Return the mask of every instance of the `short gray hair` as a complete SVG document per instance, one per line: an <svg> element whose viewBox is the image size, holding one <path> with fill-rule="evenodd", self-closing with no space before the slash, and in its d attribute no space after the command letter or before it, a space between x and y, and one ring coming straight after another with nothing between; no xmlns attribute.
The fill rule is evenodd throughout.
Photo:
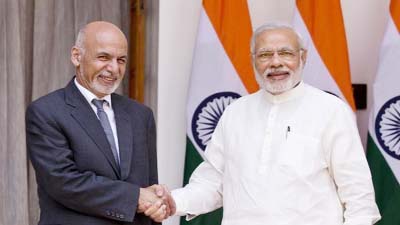
<svg viewBox="0 0 400 225"><path fill-rule="evenodd" d="M298 45L299 45L301 49L305 49L306 50L305 44L303 39L299 32L296 31L290 24L279 22L269 22L271 23L267 23L260 26L255 30L251 38L250 49L252 56L255 52L255 45L256 39L260 33L261 33L268 30L287 29L291 30L292 31L296 34L297 38Z"/></svg>
<svg viewBox="0 0 400 225"><path fill-rule="evenodd" d="M84 52L85 48L84 44L86 36L86 26L85 26L81 28L78 33L77 36L75 43L75 46L79 48L80 50Z"/></svg>

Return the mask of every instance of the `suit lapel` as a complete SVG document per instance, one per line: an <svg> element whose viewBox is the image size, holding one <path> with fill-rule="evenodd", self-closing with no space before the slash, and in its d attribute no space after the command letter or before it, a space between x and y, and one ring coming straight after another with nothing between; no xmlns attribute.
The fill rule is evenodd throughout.
<svg viewBox="0 0 400 225"><path fill-rule="evenodd" d="M66 97L66 103L72 106L71 115L80 125L85 131L88 135L98 147L105 156L107 160L111 165L118 178L120 178L120 173L118 169L114 158L112 152L110 145L107 140L107 138L99 120L97 118L94 112L84 97L79 91L75 85L73 79L67 86L65 89Z"/></svg>
<svg viewBox="0 0 400 225"><path fill-rule="evenodd" d="M112 105L114 112L118 137L119 148L120 156L121 178L122 180L126 179L129 175L131 164L132 155L134 149L132 149L133 143L133 137L132 124L130 120L130 116L128 114L125 110L125 105L123 99L119 97L112 93Z"/></svg>

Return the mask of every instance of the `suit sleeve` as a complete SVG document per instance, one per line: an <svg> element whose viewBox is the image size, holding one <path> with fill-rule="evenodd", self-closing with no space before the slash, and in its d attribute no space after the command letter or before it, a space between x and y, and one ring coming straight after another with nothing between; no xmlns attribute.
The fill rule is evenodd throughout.
<svg viewBox="0 0 400 225"><path fill-rule="evenodd" d="M113 180L107 177L98 175L91 171L79 171L75 163L73 151L70 148L68 138L53 117L43 107L39 107L32 103L28 108L26 114L26 123L27 145L30 158L35 169L38 185L44 190L43 194L49 196L56 201L69 209L89 215L104 217L115 220L130 222L134 220L139 194L139 186L119 180Z"/></svg>

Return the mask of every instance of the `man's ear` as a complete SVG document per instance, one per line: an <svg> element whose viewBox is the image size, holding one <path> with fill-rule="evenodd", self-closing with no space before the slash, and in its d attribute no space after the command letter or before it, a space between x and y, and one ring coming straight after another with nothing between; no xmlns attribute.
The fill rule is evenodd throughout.
<svg viewBox="0 0 400 225"><path fill-rule="evenodd" d="M72 64L76 67L80 65L81 56L81 52L80 49L75 46L73 48L72 46L71 53L71 60Z"/></svg>
<svg viewBox="0 0 400 225"><path fill-rule="evenodd" d="M301 58L303 65L304 68L306 62L307 56L307 50L305 49L303 50L302 51Z"/></svg>

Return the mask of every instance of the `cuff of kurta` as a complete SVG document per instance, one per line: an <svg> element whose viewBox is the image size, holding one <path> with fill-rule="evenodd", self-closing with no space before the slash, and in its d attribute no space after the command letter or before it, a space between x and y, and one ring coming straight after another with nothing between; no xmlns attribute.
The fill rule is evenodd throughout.
<svg viewBox="0 0 400 225"><path fill-rule="evenodd" d="M186 220L188 221L193 219L199 215L191 214L189 211L187 206L188 202L187 199L185 199L183 191L185 190L181 189L175 189L177 190L173 190L172 193L171 193L176 205L176 211L175 215L180 216L186 216Z"/></svg>
<svg viewBox="0 0 400 225"><path fill-rule="evenodd" d="M186 216L186 221L189 221L197 217L199 215L195 215L189 214Z"/></svg>
<svg viewBox="0 0 400 225"><path fill-rule="evenodd" d="M345 219L345 223L344 221L343 225L372 225L374 224L381 219L380 215L376 215L375 217L362 217L347 219Z"/></svg>
<svg viewBox="0 0 400 225"><path fill-rule="evenodd" d="M184 196L182 196L182 190L180 189L175 189L177 190L172 190L171 194L175 202L176 206L176 211L175 215L180 216L185 216L187 215L186 208L187 208L185 202Z"/></svg>

